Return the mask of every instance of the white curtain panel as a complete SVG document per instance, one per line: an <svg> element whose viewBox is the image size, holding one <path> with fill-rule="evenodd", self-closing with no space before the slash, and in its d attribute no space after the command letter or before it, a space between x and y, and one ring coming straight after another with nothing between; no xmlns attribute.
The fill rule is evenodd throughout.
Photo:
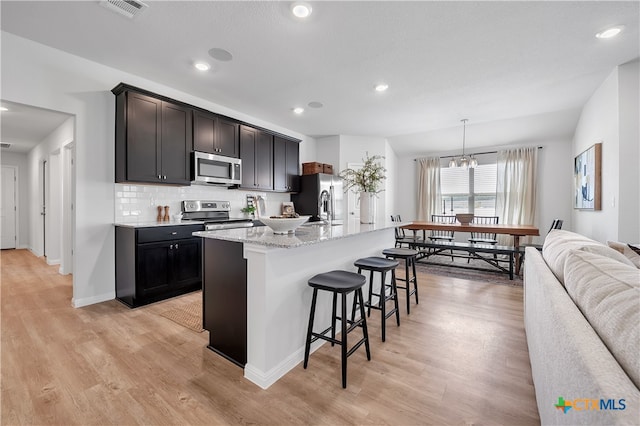
<svg viewBox="0 0 640 426"><path fill-rule="evenodd" d="M436 214L441 203L440 184L440 157L419 158L418 204L418 214L417 216L419 221L430 221L431 215Z"/></svg>
<svg viewBox="0 0 640 426"><path fill-rule="evenodd" d="M499 151L497 165L498 169L497 180L497 202L496 211L501 223L519 225L533 225L535 218L537 191L537 163L538 147L530 147ZM513 245L513 237L505 235L498 235L498 245Z"/></svg>

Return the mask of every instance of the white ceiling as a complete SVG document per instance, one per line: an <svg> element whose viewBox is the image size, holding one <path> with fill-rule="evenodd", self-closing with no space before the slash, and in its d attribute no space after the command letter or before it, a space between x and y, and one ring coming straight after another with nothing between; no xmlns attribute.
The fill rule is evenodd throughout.
<svg viewBox="0 0 640 426"><path fill-rule="evenodd" d="M177 89L310 136L338 134L387 137L398 154L405 154L461 148L460 120L467 117L467 147L475 147L572 137L582 105L616 66L639 57L639 5L638 1L534 2L414 2L312 1L313 13L305 23L289 13L290 2L147 1L150 7L133 21L99 6L97 1L1 1L2 30L153 80ZM619 37L607 40L595 39L595 33L613 25L626 25ZM233 54L233 60L227 63L210 58L207 52L213 47L224 48ZM191 67L195 60L207 60L214 68L202 74ZM381 80L391 85L386 93L376 93L372 87ZM307 107L302 116L295 116L290 109L296 106ZM325 104L318 110L306 106L312 100Z"/></svg>
<svg viewBox="0 0 640 426"><path fill-rule="evenodd" d="M42 141L71 116L65 113L49 110L2 100L1 105L9 110L0 112L0 142L12 144L9 148L3 148L1 152L26 153Z"/></svg>

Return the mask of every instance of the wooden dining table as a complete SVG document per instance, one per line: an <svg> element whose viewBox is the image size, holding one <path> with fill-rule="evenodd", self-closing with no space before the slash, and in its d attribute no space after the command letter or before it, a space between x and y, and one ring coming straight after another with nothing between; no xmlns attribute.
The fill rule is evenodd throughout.
<svg viewBox="0 0 640 426"><path fill-rule="evenodd" d="M520 236L539 236L539 229L531 225L486 224L473 224L449 223L431 222L415 221L409 224L400 227L401 228L414 231L423 230L450 231L459 232L490 233L511 235L514 241L513 244L515 255L515 266L516 274L519 275L520 271Z"/></svg>

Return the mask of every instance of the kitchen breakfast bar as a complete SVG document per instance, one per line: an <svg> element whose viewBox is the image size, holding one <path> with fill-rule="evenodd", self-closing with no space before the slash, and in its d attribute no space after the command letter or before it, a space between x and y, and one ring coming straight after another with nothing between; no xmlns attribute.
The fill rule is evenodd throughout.
<svg viewBox="0 0 640 426"><path fill-rule="evenodd" d="M266 389L303 360L305 340L312 294L307 282L313 275L339 269L356 272L353 261L366 256L380 256L383 249L394 246L394 228L399 223L361 224L354 219L337 226L310 224L299 227L294 234L276 235L266 226L250 228L194 232L193 236L203 237L203 326L209 333L209 348L243 368L245 378ZM319 328L326 328L331 322L331 298L327 295L318 299L316 322ZM312 351L321 346L322 340L312 344Z"/></svg>

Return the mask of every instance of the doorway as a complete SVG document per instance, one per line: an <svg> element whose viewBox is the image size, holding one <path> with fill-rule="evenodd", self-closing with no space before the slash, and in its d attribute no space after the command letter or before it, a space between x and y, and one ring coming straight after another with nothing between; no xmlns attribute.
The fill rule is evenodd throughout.
<svg viewBox="0 0 640 426"><path fill-rule="evenodd" d="M46 224L46 213L48 194L47 177L48 173L47 162L45 159L42 163L41 173L42 193L42 198L41 211L40 213L42 221L42 256L46 259L47 255L46 250L46 233L47 229Z"/></svg>
<svg viewBox="0 0 640 426"><path fill-rule="evenodd" d="M1 166L1 195L0 218L1 216L0 231L1 249L12 249L16 248L17 240L17 170L15 166Z"/></svg>
<svg viewBox="0 0 640 426"><path fill-rule="evenodd" d="M74 263L74 242L75 216L74 211L75 189L75 145L73 141L64 146L62 164L63 162L62 205L62 259L59 273L64 275L73 273Z"/></svg>

